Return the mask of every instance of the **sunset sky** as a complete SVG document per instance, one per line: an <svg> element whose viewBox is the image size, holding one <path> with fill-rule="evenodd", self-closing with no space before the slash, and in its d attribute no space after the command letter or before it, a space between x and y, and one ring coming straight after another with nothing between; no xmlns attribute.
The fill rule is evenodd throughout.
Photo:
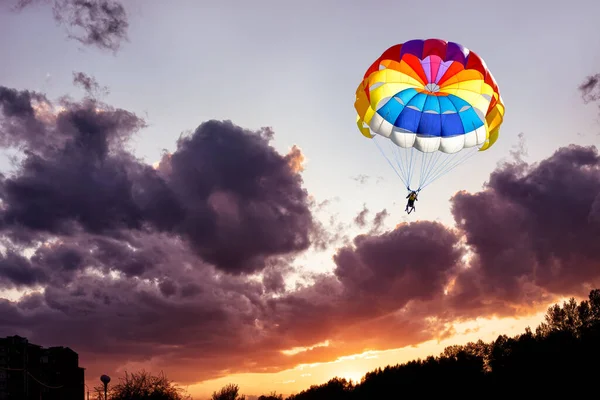
<svg viewBox="0 0 600 400"><path fill-rule="evenodd" d="M79 353L88 385L97 385L100 374L118 375L141 368L166 374L202 400L226 383L238 383L245 394L294 393L337 375L357 380L368 370L441 352L446 345L518 333L541 322L548 304L600 287L600 135L597 77L582 91L580 85L600 71L599 24L600 2L583 0L557 2L546 8L532 1L416 1L264 1L128 0L110 15L123 29L106 33L100 20L83 19L86 30L69 24L80 10L69 0L49 1L23 1L21 10L13 0L0 4L0 117L1 173L0 336L20 334L36 344L69 346ZM415 38L441 38L463 44L483 57L498 83L507 110L498 142L422 191L415 214L405 215L405 189L376 147L355 128L354 95L366 69L387 47Z"/></svg>

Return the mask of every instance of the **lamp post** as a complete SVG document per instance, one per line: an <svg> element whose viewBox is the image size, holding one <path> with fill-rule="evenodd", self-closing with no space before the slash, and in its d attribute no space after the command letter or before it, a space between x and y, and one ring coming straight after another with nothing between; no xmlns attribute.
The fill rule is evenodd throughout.
<svg viewBox="0 0 600 400"><path fill-rule="evenodd" d="M87 389L87 400L89 400L89 396L90 392L89 387L88 385L84 383L84 384Z"/></svg>
<svg viewBox="0 0 600 400"><path fill-rule="evenodd" d="M107 386L111 379L110 378L108 375L102 375L100 378L101 382L103 383L104 387L105 400L107 400Z"/></svg>

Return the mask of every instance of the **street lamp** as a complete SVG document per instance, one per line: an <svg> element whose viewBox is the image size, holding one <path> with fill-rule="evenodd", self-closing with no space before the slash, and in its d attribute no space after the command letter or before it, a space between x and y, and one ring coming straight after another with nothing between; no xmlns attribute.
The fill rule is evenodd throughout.
<svg viewBox="0 0 600 400"><path fill-rule="evenodd" d="M110 378L108 375L102 375L100 378L101 382L103 383L104 387L105 400L107 400L107 386L111 379Z"/></svg>

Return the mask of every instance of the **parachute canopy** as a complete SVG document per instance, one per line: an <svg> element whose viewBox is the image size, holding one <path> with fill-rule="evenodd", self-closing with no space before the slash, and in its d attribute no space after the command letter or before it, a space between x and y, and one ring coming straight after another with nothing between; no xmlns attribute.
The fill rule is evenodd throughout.
<svg viewBox="0 0 600 400"><path fill-rule="evenodd" d="M363 136L373 139L403 182L409 190L420 190L458 165L477 152L490 148L497 141L505 110L497 84L485 63L478 55L459 44L438 39L410 41L390 47L370 66L356 92L357 125Z"/></svg>

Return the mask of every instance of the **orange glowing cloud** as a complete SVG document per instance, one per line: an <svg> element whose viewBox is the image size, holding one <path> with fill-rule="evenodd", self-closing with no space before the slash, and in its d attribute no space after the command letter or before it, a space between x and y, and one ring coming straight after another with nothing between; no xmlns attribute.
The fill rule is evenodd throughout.
<svg viewBox="0 0 600 400"><path fill-rule="evenodd" d="M290 151L286 156L289 165L292 170L297 173L304 171L304 167L305 157L301 150L297 145L293 145Z"/></svg>

